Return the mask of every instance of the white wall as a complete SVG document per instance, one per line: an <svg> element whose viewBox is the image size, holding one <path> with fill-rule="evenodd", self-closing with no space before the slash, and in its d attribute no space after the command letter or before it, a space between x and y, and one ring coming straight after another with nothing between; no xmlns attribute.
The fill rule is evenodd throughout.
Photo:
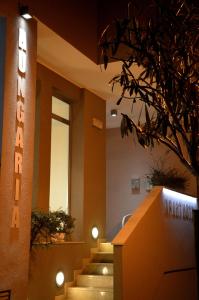
<svg viewBox="0 0 199 300"><path fill-rule="evenodd" d="M132 136L122 139L119 128L115 128L111 129L107 129L106 143L107 167L107 210L106 237L111 240L121 227L122 217L126 214L130 213L135 210L146 194L145 176L150 173L150 169L159 158L165 161L165 166L175 167L180 170L178 171L187 172L178 160L178 159L173 153L168 153L167 148L160 146L156 146L151 152L150 149L145 149L138 144L135 143ZM141 185L140 194L131 194L131 179L138 176L141 180ZM190 179L189 186L186 192L192 195L196 194L195 186L195 182L192 176L188 172L187 174Z"/></svg>

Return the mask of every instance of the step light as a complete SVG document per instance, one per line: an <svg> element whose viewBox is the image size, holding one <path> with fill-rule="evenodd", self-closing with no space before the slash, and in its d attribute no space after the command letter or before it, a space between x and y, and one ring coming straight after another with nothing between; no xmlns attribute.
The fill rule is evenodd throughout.
<svg viewBox="0 0 199 300"><path fill-rule="evenodd" d="M63 286L65 280L64 273L61 271L59 271L56 275L56 280L55 278L57 287L59 287Z"/></svg>
<svg viewBox="0 0 199 300"><path fill-rule="evenodd" d="M105 265L105 267L103 267L102 272L103 275L108 275L108 269Z"/></svg>
<svg viewBox="0 0 199 300"><path fill-rule="evenodd" d="M99 236L99 231L97 227L95 226L94 225L91 231L92 237L93 239L97 239Z"/></svg>

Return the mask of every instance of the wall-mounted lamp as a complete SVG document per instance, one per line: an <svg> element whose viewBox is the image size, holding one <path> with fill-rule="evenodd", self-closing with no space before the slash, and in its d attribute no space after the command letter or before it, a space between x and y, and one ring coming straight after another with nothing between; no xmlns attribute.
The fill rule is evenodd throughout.
<svg viewBox="0 0 199 300"><path fill-rule="evenodd" d="M95 226L93 226L91 232L92 237L93 239L97 239L99 236L99 231L97 227Z"/></svg>
<svg viewBox="0 0 199 300"><path fill-rule="evenodd" d="M23 6L23 5L19 7L19 11L21 16L22 17L27 20L31 19L32 17L32 15L30 14L28 6Z"/></svg>
<svg viewBox="0 0 199 300"><path fill-rule="evenodd" d="M56 274L56 278L55 279L57 287L59 287L63 286L65 280L64 273L61 271L60 271Z"/></svg>
<svg viewBox="0 0 199 300"><path fill-rule="evenodd" d="M116 117L117 115L117 109L112 109L111 111L111 115L112 117Z"/></svg>

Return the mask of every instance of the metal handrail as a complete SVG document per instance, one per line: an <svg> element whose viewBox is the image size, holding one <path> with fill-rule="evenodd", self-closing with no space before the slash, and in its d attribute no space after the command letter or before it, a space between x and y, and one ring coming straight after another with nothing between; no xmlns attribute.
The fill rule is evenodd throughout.
<svg viewBox="0 0 199 300"><path fill-rule="evenodd" d="M122 227L124 227L124 226L128 220L132 215L133 214L129 214L125 215L122 219Z"/></svg>

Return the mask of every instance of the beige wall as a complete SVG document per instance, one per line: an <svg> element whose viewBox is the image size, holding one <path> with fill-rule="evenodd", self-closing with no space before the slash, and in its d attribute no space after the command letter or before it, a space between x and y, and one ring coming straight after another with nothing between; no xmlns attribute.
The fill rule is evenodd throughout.
<svg viewBox="0 0 199 300"><path fill-rule="evenodd" d="M30 227L30 220L32 193L33 150L34 146L34 118L35 96L36 68L36 25L34 21L24 22L18 15L18 5L17 1L1 1L0 10L0 14L7 16L7 38L5 69L4 104L3 133L0 184L0 290L8 289L12 289L12 300L23 300L27 299L27 287L28 275L29 253ZM27 32L27 63L26 80L25 103L24 140L22 173L21 178L21 193L20 200L16 203L14 199L15 190L14 181L14 158L16 131L16 114L17 92L18 56L18 31L19 25L24 27ZM11 220L13 205L18 204L19 210L19 229L11 228Z"/></svg>
<svg viewBox="0 0 199 300"><path fill-rule="evenodd" d="M134 211L141 202L147 193L145 181L146 174L150 174L150 168L156 166L156 162L161 159L164 163L164 167L175 167L182 173L186 172L189 179L189 185L187 189L187 194L196 195L196 190L195 179L188 173L175 155L167 152L168 149L162 146L157 146L151 150L149 149L145 149L133 141L133 135L122 139L119 127L113 129L108 129L106 135L107 179L107 225L106 229L108 238L112 239L121 227L121 222L123 216ZM139 194L131 194L131 179L138 176L141 180L141 189Z"/></svg>
<svg viewBox="0 0 199 300"><path fill-rule="evenodd" d="M85 102L84 119L84 131L85 140L84 157L84 221L85 227L84 236L88 238L91 242L90 235L91 229L93 225L98 226L100 233L100 237L105 238L106 207L106 163L105 140L105 132L106 134L105 125L105 101L94 95L90 92L84 89L83 97ZM103 125L102 129L97 128L92 125L93 117L101 121Z"/></svg>
<svg viewBox="0 0 199 300"><path fill-rule="evenodd" d="M104 237L105 229L106 207L105 191L106 187L105 136L105 101L94 95L86 90L78 88L38 63L37 72L37 78L38 82L37 89L35 148L34 200L33 202L34 208L48 210L49 206L50 159L51 112L51 99L52 93L63 97L71 103L71 168L70 173L71 177L70 188L70 212L75 219L75 229L72 238L73 240L84 241L84 243L67 243L63 245L52 246L49 249L35 248L31 256L31 262L29 286L29 296L30 300L47 300L54 299L55 295L63 294L63 290L56 288L54 280L55 274L58 269L63 269L66 275L66 281L72 280L72 270L76 269L81 267L81 258L88 257L88 250L90 246L96 246L96 241L91 240L90 231L92 225L97 225L100 229L100 236ZM93 117L97 118L103 122L103 129L101 130L92 126L92 121Z"/></svg>
<svg viewBox="0 0 199 300"><path fill-rule="evenodd" d="M40 209L45 210L49 210L49 196L50 174L50 156L51 134L51 107L52 95L58 95L64 98L73 104L80 100L81 90L72 84L62 78L39 64L37 66L37 102L36 123L36 127L35 138L36 142L35 147L36 147L35 156L35 170L37 177L35 174L34 189L38 192L34 194L34 207Z"/></svg>
<svg viewBox="0 0 199 300"><path fill-rule="evenodd" d="M48 210L49 206L50 158L51 113L51 98L53 91L59 94L71 103L71 159L70 206L71 215L76 218L76 223L74 235L74 239L92 241L89 236L92 225L97 225L100 229L101 236L104 237L105 227L106 208L105 199L106 180L105 143L105 101L88 91L75 86L41 65L38 65L38 82L37 105L37 118L36 126L37 130L35 138L36 142L35 163L34 200L34 207L46 210ZM104 125L102 130L92 126L92 118L100 119ZM99 207L96 211L96 205Z"/></svg>
<svg viewBox="0 0 199 300"><path fill-rule="evenodd" d="M164 199L161 188L155 188L145 199L125 226L115 238L113 241L115 253L114 258L115 263L114 267L116 272L114 285L115 287L115 300L129 300L133 299L140 300L150 300L154 299L161 300L179 300L196 299L196 281L195 262L193 225L192 221L166 214L163 203ZM190 268L194 270L179 272L170 272L177 270L185 269Z"/></svg>

